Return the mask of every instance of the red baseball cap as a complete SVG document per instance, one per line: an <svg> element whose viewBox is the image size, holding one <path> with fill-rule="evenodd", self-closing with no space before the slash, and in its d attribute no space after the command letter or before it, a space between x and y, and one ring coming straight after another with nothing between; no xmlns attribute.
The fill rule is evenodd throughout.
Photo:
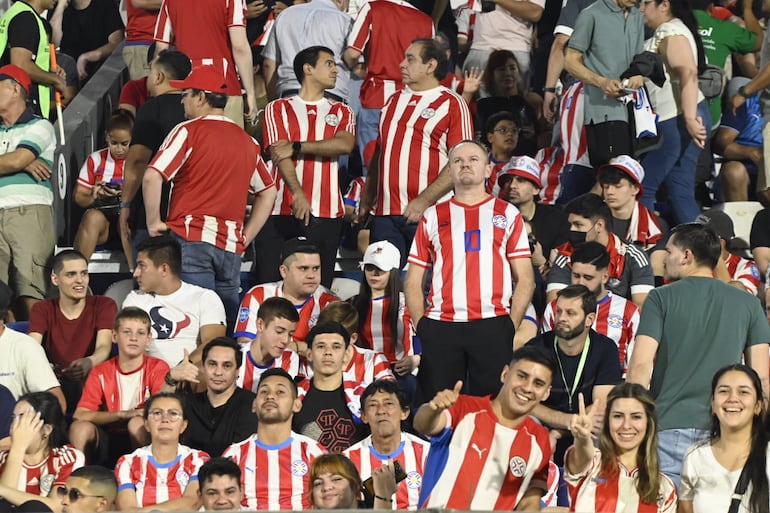
<svg viewBox="0 0 770 513"><path fill-rule="evenodd" d="M11 79L17 82L25 91L28 96L30 94L31 80L26 71L17 65L10 64L0 67L0 80L4 80Z"/></svg>
<svg viewBox="0 0 770 513"><path fill-rule="evenodd" d="M172 87L180 89L196 89L208 92L228 94L227 86L224 74L222 70L210 65L196 66L184 80L172 80L168 82Z"/></svg>

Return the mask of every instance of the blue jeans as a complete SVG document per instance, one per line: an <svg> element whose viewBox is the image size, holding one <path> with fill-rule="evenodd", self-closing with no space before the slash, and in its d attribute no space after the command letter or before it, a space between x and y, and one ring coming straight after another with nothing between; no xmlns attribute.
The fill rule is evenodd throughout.
<svg viewBox="0 0 770 513"><path fill-rule="evenodd" d="M596 181L596 174L593 168L584 166L577 164L569 164L564 167L559 177L561 184L561 189L559 197L557 200L557 205L565 205L571 200L585 193L590 192Z"/></svg>
<svg viewBox="0 0 770 513"><path fill-rule="evenodd" d="M701 149L693 142L686 128L684 117L682 115L658 123L658 130L662 137L662 143L660 147L647 153L642 160L645 176L643 182L643 193L641 201L648 209L653 210L657 191L661 184L666 184L668 195L668 201L674 215L676 224L694 221L700 213L700 209L695 199L695 185L696 167ZM701 117L704 126L710 132L711 120L707 103L703 101L697 105L697 115Z"/></svg>
<svg viewBox="0 0 770 513"><path fill-rule="evenodd" d="M676 429L662 430L658 432L658 450L660 469L666 475L673 480L678 491L680 484L680 475L684 456L689 447L698 442L708 437L708 432L705 430L690 428Z"/></svg>
<svg viewBox="0 0 770 513"><path fill-rule="evenodd" d="M186 282L215 291L222 301L225 309L227 324L227 333L230 334L234 328L239 305L240 271L242 259L241 255L220 249L211 244L200 242L189 242L175 234L175 238L180 242L182 249L182 268L181 279Z"/></svg>
<svg viewBox="0 0 770 513"><path fill-rule="evenodd" d="M367 176L368 164L365 155L366 146L371 142L377 140L378 136L379 121L381 109L373 109L361 107L357 117L357 124L356 128L358 143L358 147L361 154L364 176Z"/></svg>
<svg viewBox="0 0 770 513"><path fill-rule="evenodd" d="M374 242L383 240L391 242L399 250L401 257L401 269L403 269L407 259L418 224L408 224L402 215L393 215L391 216L373 216L371 226L370 241Z"/></svg>

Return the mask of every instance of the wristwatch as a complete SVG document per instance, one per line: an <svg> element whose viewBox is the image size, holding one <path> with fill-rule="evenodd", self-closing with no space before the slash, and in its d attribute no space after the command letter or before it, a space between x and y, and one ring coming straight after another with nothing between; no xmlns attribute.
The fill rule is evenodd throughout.
<svg viewBox="0 0 770 513"><path fill-rule="evenodd" d="M744 84L742 87L741 85L736 93L744 98L747 98L752 95L746 92L746 88Z"/></svg>
<svg viewBox="0 0 770 513"><path fill-rule="evenodd" d="M554 87L544 87L543 90L546 93L556 93L556 88Z"/></svg>
<svg viewBox="0 0 770 513"><path fill-rule="evenodd" d="M296 141L292 143L293 153L293 155L296 156L300 154L301 152L301 147L302 143L300 141Z"/></svg>
<svg viewBox="0 0 770 513"><path fill-rule="evenodd" d="M178 381L173 379L171 376L171 371L169 371L165 376L164 381L167 385L172 386L176 386L178 383Z"/></svg>

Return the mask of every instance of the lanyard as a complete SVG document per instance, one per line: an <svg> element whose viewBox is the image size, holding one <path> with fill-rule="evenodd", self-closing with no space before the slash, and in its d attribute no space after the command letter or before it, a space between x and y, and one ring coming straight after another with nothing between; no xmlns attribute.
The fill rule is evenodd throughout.
<svg viewBox="0 0 770 513"><path fill-rule="evenodd" d="M567 381L559 355L557 344L558 337L554 336L554 349L561 376L566 388L568 396L570 413L573 409L573 399L584 370L584 366L587 358L588 350L590 346L590 335L587 335L578 365L575 377L571 387L570 386Z"/></svg>

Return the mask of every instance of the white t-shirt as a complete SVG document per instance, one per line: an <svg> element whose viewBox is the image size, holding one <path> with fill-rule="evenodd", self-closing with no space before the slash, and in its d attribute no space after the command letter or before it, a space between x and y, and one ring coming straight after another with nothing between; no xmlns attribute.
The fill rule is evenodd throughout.
<svg viewBox="0 0 770 513"><path fill-rule="evenodd" d="M207 325L218 324L224 326L226 322L224 306L220 298L214 291L184 282L177 291L165 296L137 291L130 292L123 303L123 307L134 306L146 311L150 315L153 340L147 350L149 355L163 359L171 367L175 366L184 358L184 348L190 352L194 351L198 344L200 328Z"/></svg>
<svg viewBox="0 0 770 513"><path fill-rule="evenodd" d="M684 458L681 473L681 483L679 493L679 499L693 501L693 513L728 512L731 498L742 470L729 471L722 466L714 456L709 443L701 443L690 448ZM739 513L750 513L749 504L751 494L751 486L749 486L738 509ZM770 463L770 451L767 458Z"/></svg>
<svg viewBox="0 0 770 513"><path fill-rule="evenodd" d="M60 386L42 347L39 343L27 335L5 327L0 337L0 384L8 388L15 398L29 392L45 391Z"/></svg>

